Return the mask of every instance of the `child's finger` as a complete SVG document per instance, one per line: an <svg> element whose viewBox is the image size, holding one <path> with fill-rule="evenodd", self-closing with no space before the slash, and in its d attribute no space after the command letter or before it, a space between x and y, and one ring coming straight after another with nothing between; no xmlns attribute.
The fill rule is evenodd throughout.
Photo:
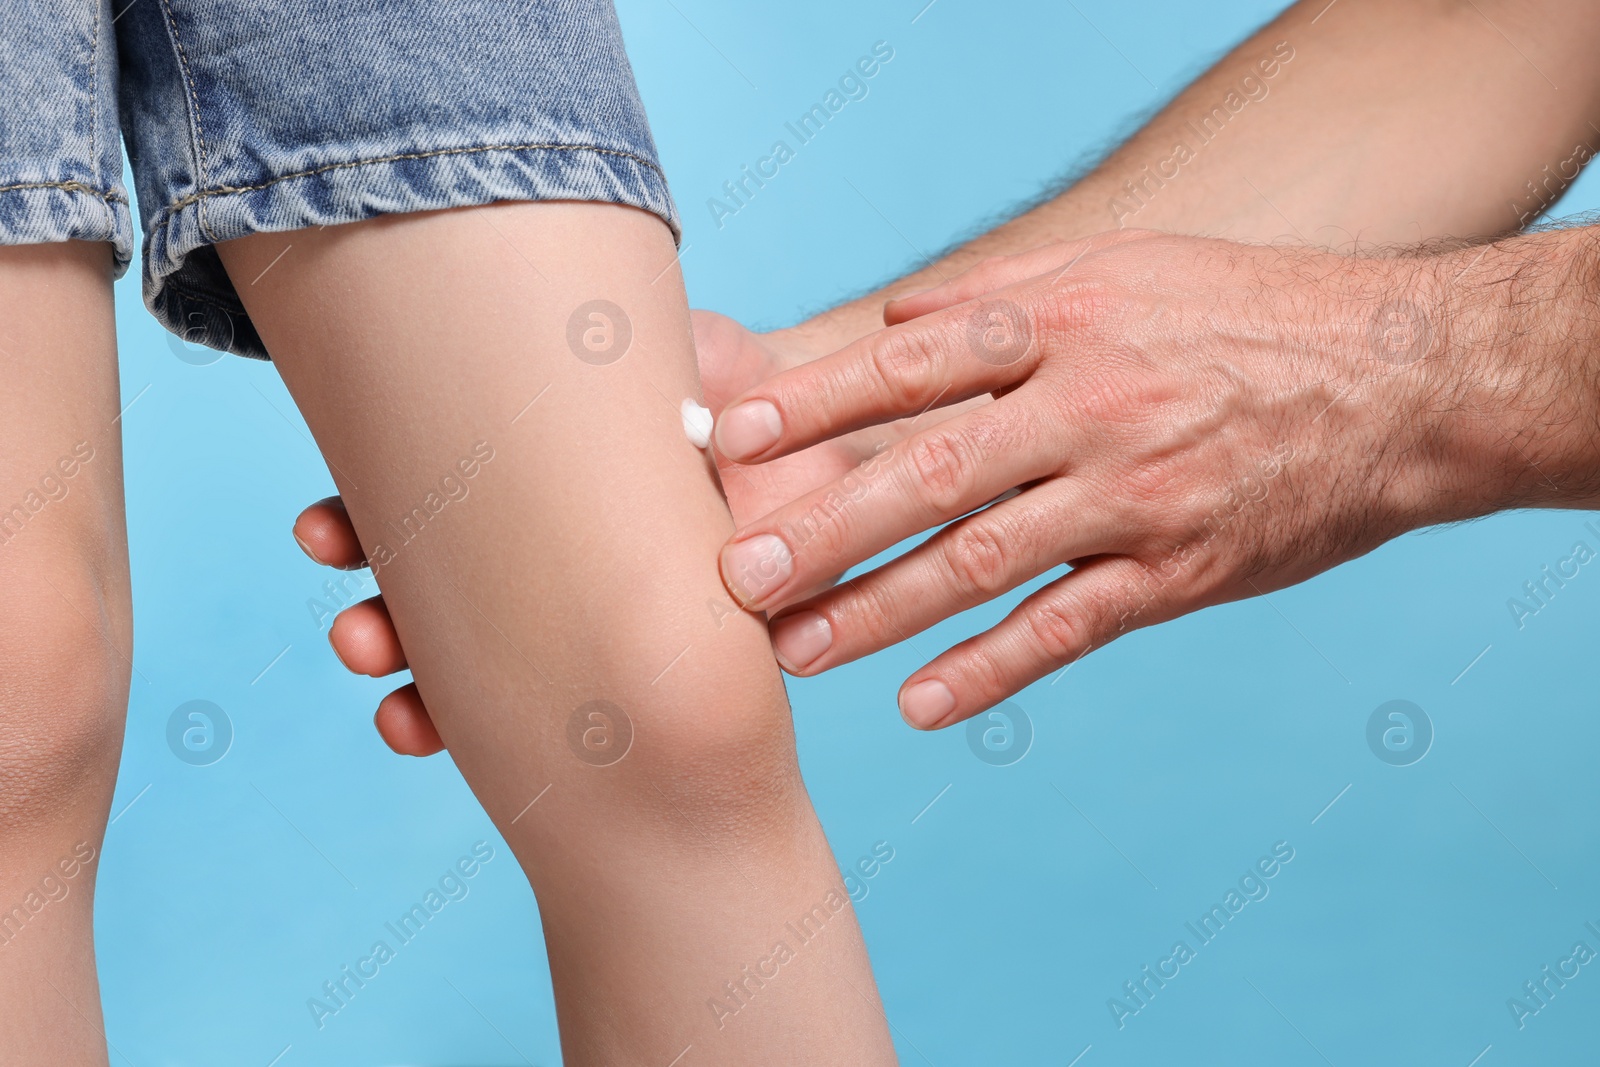
<svg viewBox="0 0 1600 1067"><path fill-rule="evenodd" d="M408 684L391 693L381 702L374 716L374 724L385 743L397 754L421 757L431 755L443 750L445 746L429 716L415 684Z"/></svg>
<svg viewBox="0 0 1600 1067"><path fill-rule="evenodd" d="M333 495L309 506L299 515L293 528L294 539L311 559L320 564L346 570L360 569L368 566L363 550L341 498Z"/></svg>
<svg viewBox="0 0 1600 1067"><path fill-rule="evenodd" d="M407 668L406 656L382 596L377 596L356 604L340 613L330 629L329 641L341 662L354 673L378 677L390 675Z"/></svg>

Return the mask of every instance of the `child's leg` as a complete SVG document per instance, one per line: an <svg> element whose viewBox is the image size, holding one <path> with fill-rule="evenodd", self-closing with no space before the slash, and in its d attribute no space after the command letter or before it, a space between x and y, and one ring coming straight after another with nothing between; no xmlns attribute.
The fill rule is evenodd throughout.
<svg viewBox="0 0 1600 1067"><path fill-rule="evenodd" d="M109 255L105 244L76 242L0 248L0 586L5 610L0 613L0 1020L0 1065L106 1063L92 936L93 889L121 743L131 657L131 620L122 498L119 405Z"/></svg>
<svg viewBox="0 0 1600 1067"><path fill-rule="evenodd" d="M218 246L225 265L325 453L379 578L419 686L461 770L521 860L541 904L568 1063L667 1065L692 1045L682 1064L885 1064L894 1058L856 921L799 778L784 693L761 621L734 608L716 572L716 550L732 526L704 456L686 441L678 405L698 393L686 306L669 232L659 219L628 207L567 202L504 204L238 240ZM631 746L617 763L607 763L631 722Z"/></svg>

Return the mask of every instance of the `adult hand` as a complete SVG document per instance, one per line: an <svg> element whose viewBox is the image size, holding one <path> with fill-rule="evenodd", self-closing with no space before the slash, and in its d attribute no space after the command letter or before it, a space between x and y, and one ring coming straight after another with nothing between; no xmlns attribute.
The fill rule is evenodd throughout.
<svg viewBox="0 0 1600 1067"><path fill-rule="evenodd" d="M772 631L779 658L789 672L807 676L874 652L1063 565L1071 571L1025 597L997 626L956 645L910 676L898 694L902 715L920 729L961 721L1134 628L1298 582L1418 525L1458 515L1449 481L1462 453L1422 416L1441 402L1430 376L1446 330L1435 258L1354 259L1313 251L1123 232L990 261L936 289L889 304L886 329L825 358L785 371L734 398L717 420L714 442L725 458L762 467L836 436L954 401L993 393L995 401L908 437L842 477L740 527L721 555L724 581L747 608L775 612ZM817 596L815 585L924 530L949 523L919 547Z"/></svg>
<svg viewBox="0 0 1600 1067"><path fill-rule="evenodd" d="M842 476L910 431L907 425L874 426L824 442L759 468L720 462L725 492L737 524L753 521L792 499ZM757 335L727 317L697 310L692 317L706 404L716 413L729 398L782 370L823 354L810 348L804 336L789 330ZM329 632L330 643L343 664L352 672L381 678L405 670L408 661L381 594L340 611ZM331 496L306 508L294 524L294 538L314 562L349 571L367 567L364 551L341 499ZM445 748L415 685L407 683L381 700L373 722L386 744L398 754L426 756ZM923 419L922 425L952 413L940 410Z"/></svg>

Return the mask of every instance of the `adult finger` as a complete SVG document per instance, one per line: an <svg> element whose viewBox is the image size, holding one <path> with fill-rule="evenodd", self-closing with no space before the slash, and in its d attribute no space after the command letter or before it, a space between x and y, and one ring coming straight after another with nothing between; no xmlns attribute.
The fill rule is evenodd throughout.
<svg viewBox="0 0 1600 1067"><path fill-rule="evenodd" d="M298 517L293 528L294 537L302 549L314 562L339 569L350 570L365 568L368 564L348 513L340 497L332 496L316 502L305 509Z"/></svg>
<svg viewBox="0 0 1600 1067"><path fill-rule="evenodd" d="M1071 559L1115 551L1123 532L1113 517L1095 513L1092 490L1067 479L1052 479L951 524L918 547L775 618L770 625L774 648L781 665L791 674L812 675L901 642L947 618L988 601Z"/></svg>
<svg viewBox="0 0 1600 1067"><path fill-rule="evenodd" d="M1017 254L991 257L941 284L927 290L906 294L885 304L883 315L886 324L894 325L981 297L1002 288L1035 278L1058 280L1080 260L1089 254L1117 244L1155 236L1146 230L1117 230L1079 240L1054 243Z"/></svg>
<svg viewBox="0 0 1600 1067"><path fill-rule="evenodd" d="M721 573L728 590L749 609L765 609L796 600L822 582L913 535L974 510L1016 486L1056 472L1061 467L1060 448L1040 443L1063 432L1059 426L1041 423L1025 387L1013 396L923 431L870 460L843 477L738 530L720 554Z"/></svg>
<svg viewBox="0 0 1600 1067"><path fill-rule="evenodd" d="M1040 358L1041 310L1021 292L1008 294L979 306L954 308L870 335L829 356L779 373L736 398L717 418L714 434L718 452L736 462L760 463L848 432L910 416L1007 387L1031 375Z"/></svg>
<svg viewBox="0 0 1600 1067"><path fill-rule="evenodd" d="M903 685L898 696L902 715L911 726L935 730L959 722L996 704L1053 671L1065 668L1092 650L1103 646L1128 630L1156 623L1179 614L1157 573L1128 556L1106 556L1086 561L1070 573L1026 598L1001 623L947 651L913 674Z"/></svg>

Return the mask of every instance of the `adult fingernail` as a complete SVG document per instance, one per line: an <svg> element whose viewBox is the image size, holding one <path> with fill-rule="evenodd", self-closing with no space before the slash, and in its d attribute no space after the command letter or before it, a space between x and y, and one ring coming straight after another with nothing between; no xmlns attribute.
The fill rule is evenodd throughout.
<svg viewBox="0 0 1600 1067"><path fill-rule="evenodd" d="M791 673L799 673L823 655L831 646L833 637L830 623L825 617L815 611L801 611L774 621L771 626L771 635L776 655L783 668Z"/></svg>
<svg viewBox="0 0 1600 1067"><path fill-rule="evenodd" d="M728 458L742 460L760 454L778 441L783 429L781 416L775 405L765 400L751 400L724 411L716 424L716 442L719 451Z"/></svg>
<svg viewBox="0 0 1600 1067"><path fill-rule="evenodd" d="M930 729L953 710L956 702L954 694L946 684L937 679L928 679L909 687L901 694L900 705L902 716L907 723L918 729Z"/></svg>
<svg viewBox="0 0 1600 1067"><path fill-rule="evenodd" d="M791 577L793 570L793 557L787 545L776 535L762 534L726 546L721 553L720 565L724 581L730 591L748 608L754 608Z"/></svg>

